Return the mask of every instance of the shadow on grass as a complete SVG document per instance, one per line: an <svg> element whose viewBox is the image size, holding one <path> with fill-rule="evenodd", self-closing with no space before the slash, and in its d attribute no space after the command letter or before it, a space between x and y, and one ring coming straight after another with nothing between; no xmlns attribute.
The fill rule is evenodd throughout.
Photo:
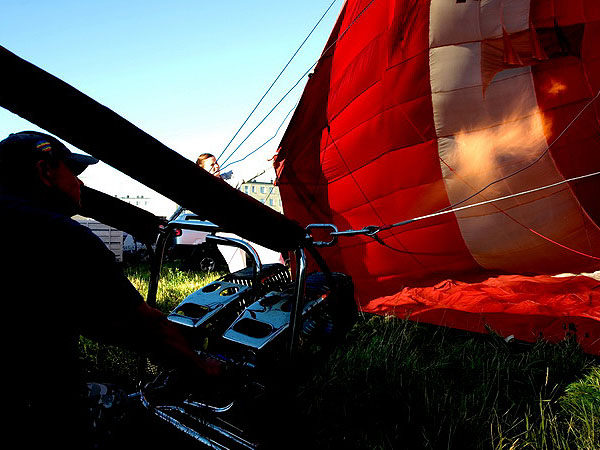
<svg viewBox="0 0 600 450"><path fill-rule="evenodd" d="M541 342L527 346L507 344L501 337L494 335L479 335L389 318L367 317L355 326L345 344L337 349L326 362L315 368L317 373L304 382L294 400L291 416L295 418L289 432L293 430L298 448L417 449L561 448L574 448L579 437L568 431L569 414L564 414L565 424L557 413L561 408L558 402L568 386L598 364L598 360L582 353L575 343L567 341L555 346ZM595 414L600 413L600 390L593 391L588 401L596 405ZM598 420L589 419L580 427L598 427ZM599 430L595 428L588 439L594 439ZM549 430L548 419L558 423ZM552 438L540 436L550 432L557 434ZM556 405L554 413L543 406ZM592 410L587 408L588 416L593 417Z"/></svg>

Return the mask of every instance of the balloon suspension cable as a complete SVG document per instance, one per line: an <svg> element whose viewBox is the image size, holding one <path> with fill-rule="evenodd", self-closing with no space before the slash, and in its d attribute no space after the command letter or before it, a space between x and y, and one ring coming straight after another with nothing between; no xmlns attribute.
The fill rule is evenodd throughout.
<svg viewBox="0 0 600 450"><path fill-rule="evenodd" d="M321 60L345 35L349 30L363 15L374 2L376 0L371 0L344 30L335 41L330 44L321 54L321 55L302 75L295 83L281 98L262 119L249 133L242 141L221 164L223 165L227 163L227 162L251 136L266 120L285 99L300 83ZM220 159L225 151L216 159ZM225 147L228 148L231 142Z"/></svg>
<svg viewBox="0 0 600 450"><path fill-rule="evenodd" d="M222 170L223 170L233 165L243 161L253 154L255 153L266 145L276 137L290 115L296 108L298 104L298 101L294 106L286 115L283 120L280 124L272 137L271 137L257 148L247 154L242 158L238 160L228 163L224 162L222 166Z"/></svg>
<svg viewBox="0 0 600 450"><path fill-rule="evenodd" d="M333 0L329 6L304 40L297 49L281 71L274 80L255 106L239 128L231 139L218 157L217 160L221 158L234 140L243 128L265 98L282 75L308 40L315 30L325 17L329 11L338 0ZM222 163L226 163L233 153Z"/></svg>
<svg viewBox="0 0 600 450"><path fill-rule="evenodd" d="M563 180L555 183L497 198L455 208L438 211L434 213L416 217L389 225L385 226L368 226L358 230L351 229L343 231L338 231L334 225L313 225L312 228L319 228L330 227L335 230L330 233L332 237L332 241L328 242L318 242L313 245L320 246L329 246L334 244L338 237L343 236L355 236L362 235L374 238L379 242L384 243L377 235L381 232L395 228L400 227L424 220L448 214L456 213L462 211L526 195L545 190L554 188L564 184L590 178L596 176L600 176L600 171L595 172ZM535 234L566 249L595 260L600 260L600 257L591 255L577 251L552 240L530 229Z"/></svg>
<svg viewBox="0 0 600 450"><path fill-rule="evenodd" d="M562 137L590 106L600 97L600 89L596 94L579 112L563 130L545 149L538 157L528 164L521 168L513 172L491 182L471 195L447 207L440 210L441 211L451 209L479 195L494 185L498 183L514 176L528 169L539 162L550 150L558 140L562 138Z"/></svg>

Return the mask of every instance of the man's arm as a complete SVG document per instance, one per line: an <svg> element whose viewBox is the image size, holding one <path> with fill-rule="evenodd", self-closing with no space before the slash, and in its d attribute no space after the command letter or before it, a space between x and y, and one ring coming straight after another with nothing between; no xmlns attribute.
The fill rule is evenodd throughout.
<svg viewBox="0 0 600 450"><path fill-rule="evenodd" d="M150 307L144 302L134 309L132 319L137 325L139 335L134 337L132 341L138 341L139 337L147 337L146 341L142 343L141 350L147 352L162 362L172 367L179 368L191 374L214 376L221 374L221 365L216 360L200 358L190 346L187 340L174 324L167 320L163 313L156 309ZM132 330L127 330L125 336L130 335Z"/></svg>
<svg viewBox="0 0 600 450"><path fill-rule="evenodd" d="M74 252L70 260L69 271L78 284L72 288L86 293L85 299L76 304L81 318L81 333L102 342L127 348L135 351L147 353L150 357L173 368L181 369L192 376L214 376L220 374L220 364L213 359L206 360L198 356L178 328L159 310L149 307L140 294L127 278L121 267L116 264L113 254L106 247L102 241L87 229L78 224L70 229L70 237L75 244L69 248ZM80 264L81 254L85 255L87 264Z"/></svg>
<svg viewBox="0 0 600 450"><path fill-rule="evenodd" d="M83 332L87 336L100 342L125 348L145 354L155 362L180 371L182 376L189 380L211 378L222 375L222 364L218 361L211 358L202 358L194 351L189 342L176 326L160 311L147 305L140 296L138 302L129 302L117 311L108 311L103 308L96 309L92 314L96 316L92 326L88 326Z"/></svg>

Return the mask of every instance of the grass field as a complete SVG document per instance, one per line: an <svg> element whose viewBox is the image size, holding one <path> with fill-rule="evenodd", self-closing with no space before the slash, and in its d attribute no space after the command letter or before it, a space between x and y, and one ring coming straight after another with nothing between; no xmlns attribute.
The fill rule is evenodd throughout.
<svg viewBox="0 0 600 450"><path fill-rule="evenodd" d="M300 448L331 449L600 449L600 359L582 353L575 343L568 341L555 345L540 342L530 345L512 344L493 334L477 335L385 317L361 316L346 340L327 357L302 365L290 387L286 403L281 409L286 436ZM115 348L100 346L82 338L81 345L89 376L128 385L137 369L136 356ZM165 311L172 309L182 298L215 278L204 274L192 274L168 266L164 271L158 295L159 307ZM128 276L142 293L147 290L148 272L144 267L128 268Z"/></svg>

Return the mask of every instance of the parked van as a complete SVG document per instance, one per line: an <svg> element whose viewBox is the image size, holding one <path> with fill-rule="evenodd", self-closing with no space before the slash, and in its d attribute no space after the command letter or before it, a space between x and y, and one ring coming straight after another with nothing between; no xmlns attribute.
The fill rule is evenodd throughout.
<svg viewBox="0 0 600 450"><path fill-rule="evenodd" d="M206 242L206 237L209 233L208 232L185 229L180 229L175 235L171 244L168 250L168 259L175 260L180 260L185 268L193 268L205 271L229 271L227 263L217 246L213 243ZM199 216L192 212L179 207L178 210L171 216L170 220L195 221L203 220Z"/></svg>

